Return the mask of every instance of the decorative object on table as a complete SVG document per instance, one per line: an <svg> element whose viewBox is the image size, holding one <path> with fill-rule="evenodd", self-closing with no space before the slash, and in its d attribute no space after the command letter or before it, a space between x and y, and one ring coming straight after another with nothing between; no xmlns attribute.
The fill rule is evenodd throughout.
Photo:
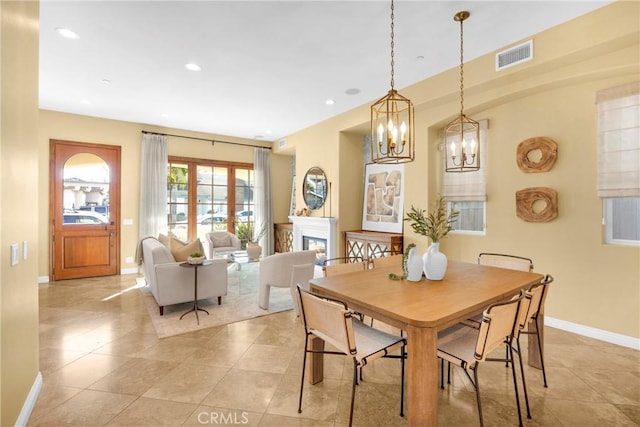
<svg viewBox="0 0 640 427"><path fill-rule="evenodd" d="M520 170L526 173L536 173L549 171L555 163L557 158L557 143L551 139L546 137L534 137L525 140L518 145L517 150L517 163Z"/></svg>
<svg viewBox="0 0 640 427"><path fill-rule="evenodd" d="M413 243L408 246L408 253L406 254L405 267L405 273L407 281L419 281L422 279L423 271L423 262L422 257L418 254L417 249Z"/></svg>
<svg viewBox="0 0 640 427"><path fill-rule="evenodd" d="M373 163L403 163L413 161L415 156L414 117L414 108L411 101L397 92L394 87L394 0L391 0L391 71L390 90L386 95L375 102L371 107L371 154Z"/></svg>
<svg viewBox="0 0 640 427"><path fill-rule="evenodd" d="M520 190L516 192L516 215L523 220L529 222L548 222L554 219L558 216L557 196L557 191L551 188L543 187L533 187Z"/></svg>
<svg viewBox="0 0 640 427"><path fill-rule="evenodd" d="M204 254L200 252L193 252L188 256L187 261L190 264L202 264L206 258Z"/></svg>
<svg viewBox="0 0 640 427"><path fill-rule="evenodd" d="M445 140L444 144L446 161L445 172L463 172L476 171L480 169L480 131L478 122L468 117L464 113L464 85L463 62L463 23L471 14L467 11L460 11L454 15L454 21L460 22L460 111L457 117L445 127Z"/></svg>
<svg viewBox="0 0 640 427"><path fill-rule="evenodd" d="M404 170L404 164L367 164L365 168L364 196L362 226L363 230L397 233L402 233L403 223L403 210L404 188L403 184Z"/></svg>
<svg viewBox="0 0 640 427"><path fill-rule="evenodd" d="M444 276L447 265L447 256L439 251L439 242L443 238L452 230L452 225L459 215L458 211L453 210L447 214L447 207L444 198L440 196L436 201L434 209L425 216L425 210L420 210L412 206L410 211L406 216L405 221L409 221L412 228L415 233L428 237L432 242L423 256L423 270L428 280L441 280Z"/></svg>
<svg viewBox="0 0 640 427"><path fill-rule="evenodd" d="M309 210L307 208L303 208L303 209L296 211L296 216L308 216L309 214Z"/></svg>

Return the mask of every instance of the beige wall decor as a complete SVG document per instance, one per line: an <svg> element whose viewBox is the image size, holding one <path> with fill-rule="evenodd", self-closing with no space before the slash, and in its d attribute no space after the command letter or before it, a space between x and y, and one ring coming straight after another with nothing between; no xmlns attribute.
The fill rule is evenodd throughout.
<svg viewBox="0 0 640 427"><path fill-rule="evenodd" d="M517 150L517 163L519 168L526 173L548 172L553 166L557 158L557 143L551 139L546 137L534 137L525 140L518 145Z"/></svg>
<svg viewBox="0 0 640 427"><path fill-rule="evenodd" d="M553 189L545 187L533 187L520 190L516 192L516 215L523 220L529 222L548 222L554 219L558 216L557 199L557 192Z"/></svg>

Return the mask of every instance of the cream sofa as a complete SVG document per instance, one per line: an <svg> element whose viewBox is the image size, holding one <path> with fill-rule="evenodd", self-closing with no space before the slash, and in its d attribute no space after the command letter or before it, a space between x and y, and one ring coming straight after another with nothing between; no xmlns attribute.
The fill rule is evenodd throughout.
<svg viewBox="0 0 640 427"><path fill-rule="evenodd" d="M298 301L296 285L300 283L303 287L307 288L309 283L313 276L316 254L316 250L307 250L294 252L278 253L264 257L260 262L259 297L259 307L266 310L269 305L270 287L290 288L294 307L298 313Z"/></svg>
<svg viewBox="0 0 640 427"><path fill-rule="evenodd" d="M141 241L142 251L142 259L145 280L151 291L159 307L160 316L164 314L164 306L193 301L194 297L194 268L181 267L179 262L175 261L170 249L153 237L148 237ZM207 261L212 264L197 268L198 276L198 300L218 297L218 304L221 304L221 297L227 295L227 262L224 258Z"/></svg>

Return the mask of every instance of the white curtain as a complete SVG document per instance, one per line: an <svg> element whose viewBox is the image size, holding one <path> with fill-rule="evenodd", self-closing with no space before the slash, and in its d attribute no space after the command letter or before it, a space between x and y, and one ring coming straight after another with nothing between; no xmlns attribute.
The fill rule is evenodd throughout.
<svg viewBox="0 0 640 427"><path fill-rule="evenodd" d="M272 211L270 149L256 147L254 151L254 171L255 175L254 196L254 202L255 210L254 214L255 226L255 230L265 230L265 232L259 240L262 250L263 257L274 253L274 231Z"/></svg>
<svg viewBox="0 0 640 427"><path fill-rule="evenodd" d="M167 234L167 176L168 158L167 137L163 135L151 134L143 134L141 148L139 223L139 240L149 236L158 237L159 233Z"/></svg>

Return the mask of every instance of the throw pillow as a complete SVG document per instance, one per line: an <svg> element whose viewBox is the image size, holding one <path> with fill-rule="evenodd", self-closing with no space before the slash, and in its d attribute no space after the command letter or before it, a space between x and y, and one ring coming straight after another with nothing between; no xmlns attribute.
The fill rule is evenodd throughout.
<svg viewBox="0 0 640 427"><path fill-rule="evenodd" d="M185 244L175 239L171 239L171 251L174 258L176 262L185 262L190 254L195 252L199 252L203 253L203 248L199 238L189 243Z"/></svg>
<svg viewBox="0 0 640 427"><path fill-rule="evenodd" d="M231 244L231 240L230 236L226 235L218 237L216 237L212 236L212 240L214 247L227 247L232 246Z"/></svg>

